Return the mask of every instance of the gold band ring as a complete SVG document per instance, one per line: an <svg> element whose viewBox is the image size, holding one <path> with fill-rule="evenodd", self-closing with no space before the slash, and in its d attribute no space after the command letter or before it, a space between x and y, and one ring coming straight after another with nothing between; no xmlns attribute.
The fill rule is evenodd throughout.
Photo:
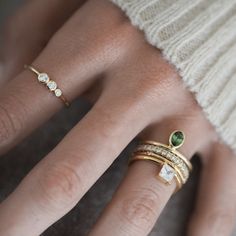
<svg viewBox="0 0 236 236"><path fill-rule="evenodd" d="M184 184L186 181L186 179L183 174L180 168L177 167L179 166L177 166L171 161L159 155L152 155L149 153L141 152L134 156L135 157L131 160L133 161L134 160L136 156L142 156L146 158L147 159L153 160L153 159L161 161L161 162L166 164L173 168L178 175L181 179L182 184Z"/></svg>
<svg viewBox="0 0 236 236"><path fill-rule="evenodd" d="M62 89L59 89L55 81L51 80L48 75L49 74L43 73L41 73L32 66L30 65L25 65L24 68L29 70L35 74L36 74L39 82L43 84L52 92L53 92L56 97L60 98L60 99L64 104L67 108L68 106L69 108L70 104L63 94L61 90Z"/></svg>
<svg viewBox="0 0 236 236"><path fill-rule="evenodd" d="M130 162L131 165L132 163L132 162L140 160L146 160L151 161L161 166L162 166L162 168L160 172L156 177L166 184L170 185L173 178L175 178L176 182L176 187L175 192L179 191L182 187L183 183L181 178L179 174L177 169L172 165L171 165L160 159L155 157L143 155L135 155ZM162 175L164 175L164 170L167 171L171 172L168 177L168 178L163 179ZM174 171L171 170L173 169Z"/></svg>

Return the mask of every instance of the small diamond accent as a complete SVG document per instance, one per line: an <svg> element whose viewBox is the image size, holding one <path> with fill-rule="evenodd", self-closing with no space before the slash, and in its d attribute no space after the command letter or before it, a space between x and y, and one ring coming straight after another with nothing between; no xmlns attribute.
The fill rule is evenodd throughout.
<svg viewBox="0 0 236 236"><path fill-rule="evenodd" d="M39 82L44 83L48 83L49 81L49 76L45 73L40 73L38 76L38 78Z"/></svg>
<svg viewBox="0 0 236 236"><path fill-rule="evenodd" d="M167 152L166 156L168 159L172 158L172 154L169 152Z"/></svg>
<svg viewBox="0 0 236 236"><path fill-rule="evenodd" d="M176 173L174 169L167 164L165 164L161 167L163 168L160 170L159 176L167 182L170 183L173 179Z"/></svg>
<svg viewBox="0 0 236 236"><path fill-rule="evenodd" d="M155 151L155 147L154 146L150 146L150 150Z"/></svg>
<svg viewBox="0 0 236 236"><path fill-rule="evenodd" d="M167 152L164 150L162 150L161 154L164 156L166 156Z"/></svg>
<svg viewBox="0 0 236 236"><path fill-rule="evenodd" d="M56 96L59 97L62 95L62 91L59 89L57 89L54 91Z"/></svg>
<svg viewBox="0 0 236 236"><path fill-rule="evenodd" d="M57 85L56 82L55 82L51 80L51 82L50 80L47 84L47 86L51 91L55 91L57 89Z"/></svg>

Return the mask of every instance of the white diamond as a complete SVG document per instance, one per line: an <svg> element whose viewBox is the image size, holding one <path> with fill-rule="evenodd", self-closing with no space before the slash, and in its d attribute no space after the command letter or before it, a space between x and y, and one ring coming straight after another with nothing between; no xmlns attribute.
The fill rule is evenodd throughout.
<svg viewBox="0 0 236 236"><path fill-rule="evenodd" d="M159 176L167 182L170 183L173 179L175 175L175 173L176 173L174 169L167 164L164 164L162 167L162 168L159 173Z"/></svg>
<svg viewBox="0 0 236 236"><path fill-rule="evenodd" d="M59 89L57 89L54 91L56 96L59 97L62 95L62 91Z"/></svg>
<svg viewBox="0 0 236 236"><path fill-rule="evenodd" d="M168 151L166 157L172 160L172 154L169 152Z"/></svg>
<svg viewBox="0 0 236 236"><path fill-rule="evenodd" d="M56 82L55 82L51 80L51 82L50 80L47 84L47 86L51 91L55 91L57 87L57 86Z"/></svg>
<svg viewBox="0 0 236 236"><path fill-rule="evenodd" d="M164 156L166 156L167 152L168 151L162 150L161 154Z"/></svg>
<svg viewBox="0 0 236 236"><path fill-rule="evenodd" d="M161 150L158 148L157 147L155 151L157 151L155 152L159 154L160 152L161 154Z"/></svg>
<svg viewBox="0 0 236 236"><path fill-rule="evenodd" d="M49 81L49 76L45 73L40 73L38 76L38 78L39 82L46 83L50 82Z"/></svg>
<svg viewBox="0 0 236 236"><path fill-rule="evenodd" d="M151 151L155 151L155 147L153 146L151 146L150 149Z"/></svg>

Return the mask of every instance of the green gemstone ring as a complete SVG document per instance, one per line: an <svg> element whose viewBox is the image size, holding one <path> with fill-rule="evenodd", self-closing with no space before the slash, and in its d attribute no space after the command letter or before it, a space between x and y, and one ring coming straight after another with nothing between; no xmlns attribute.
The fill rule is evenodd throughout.
<svg viewBox="0 0 236 236"><path fill-rule="evenodd" d="M161 166L158 176L164 183L169 184L175 178L177 186L176 191L182 187L182 185L186 183L192 170L192 165L190 161L181 153L177 149L183 145L185 140L185 133L179 130L175 130L170 134L169 139L169 145L150 140L146 140L141 142L134 151L132 158L130 163L137 160L148 160L156 163Z"/></svg>
<svg viewBox="0 0 236 236"><path fill-rule="evenodd" d="M172 132L169 138L169 147L173 149L176 149L180 147L184 144L185 138L185 136L183 132L178 130L177 130L173 132Z"/></svg>

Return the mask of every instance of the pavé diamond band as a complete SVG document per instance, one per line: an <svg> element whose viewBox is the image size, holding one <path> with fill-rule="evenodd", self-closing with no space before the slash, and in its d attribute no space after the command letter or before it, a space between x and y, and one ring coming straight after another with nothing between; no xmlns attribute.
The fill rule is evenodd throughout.
<svg viewBox="0 0 236 236"><path fill-rule="evenodd" d="M35 74L36 74L39 82L43 84L52 92L53 92L56 97L60 98L62 102L63 102L66 107L69 107L70 105L70 104L66 98L64 96L61 90L60 88L59 90L57 83L55 81L51 80L47 73L41 73L34 68L33 66L29 65L25 65L24 68L29 70Z"/></svg>
<svg viewBox="0 0 236 236"><path fill-rule="evenodd" d="M152 161L159 165L161 165L161 169L157 177L162 180L165 184L170 184L175 178L177 186L176 190L178 190L185 184L189 177L190 171L192 171L192 165L190 161L179 152L176 149L183 145L185 137L183 131L174 131L170 136L169 141L169 145L164 144L152 141L145 141L139 144L135 151L134 150L133 156L130 161L131 163L138 160L145 160Z"/></svg>

